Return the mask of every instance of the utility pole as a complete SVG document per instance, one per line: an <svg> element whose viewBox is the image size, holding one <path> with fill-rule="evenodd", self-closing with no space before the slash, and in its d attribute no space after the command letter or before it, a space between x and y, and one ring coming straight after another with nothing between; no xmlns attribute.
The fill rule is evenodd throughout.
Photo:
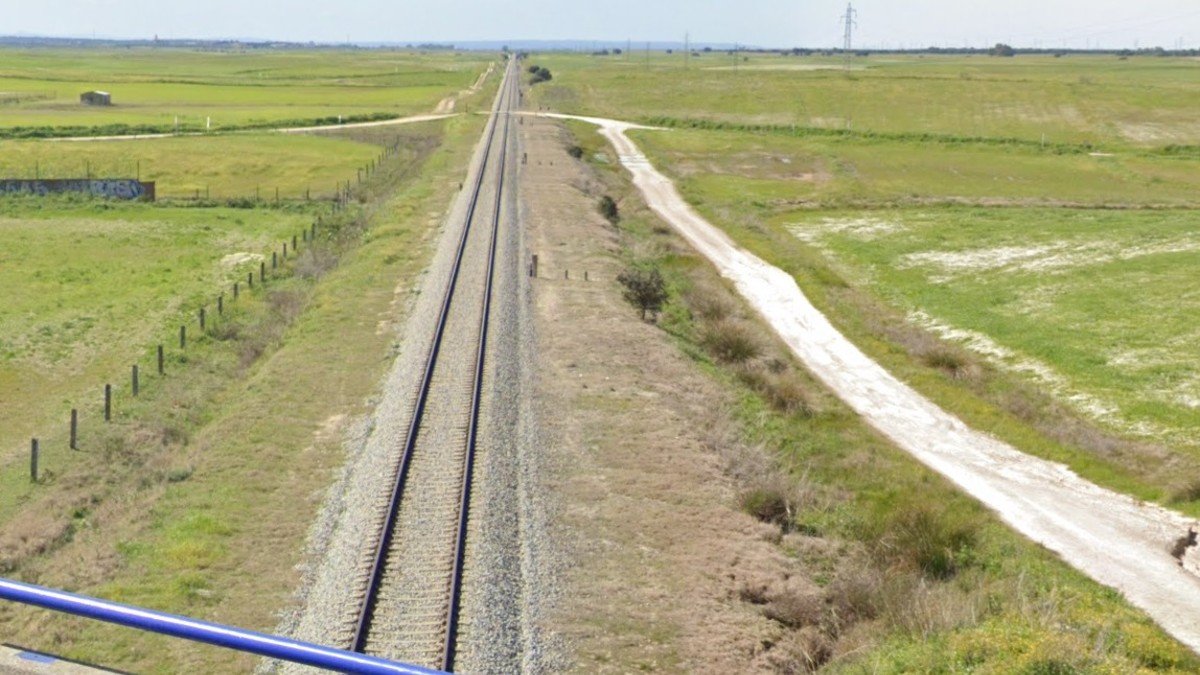
<svg viewBox="0 0 1200 675"><path fill-rule="evenodd" d="M853 32L854 28L857 27L857 11L853 8L852 4L848 4L845 15L842 19L844 26L844 38L843 49L846 67L847 71L849 69Z"/></svg>

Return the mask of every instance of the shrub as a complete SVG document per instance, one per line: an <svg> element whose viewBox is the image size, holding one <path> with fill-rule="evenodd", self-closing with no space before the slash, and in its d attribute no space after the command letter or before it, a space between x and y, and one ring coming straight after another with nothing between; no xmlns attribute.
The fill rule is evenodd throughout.
<svg viewBox="0 0 1200 675"><path fill-rule="evenodd" d="M629 302L640 309L642 320L646 319L647 312L654 313L660 311L668 296L663 278L657 269L643 269L631 266L619 274L617 279L625 288L623 296Z"/></svg>
<svg viewBox="0 0 1200 675"><path fill-rule="evenodd" d="M758 393L774 409L785 414L797 414L803 417L814 417L817 413L817 406L811 395L794 372L786 371L777 372L748 366L742 369L738 377Z"/></svg>
<svg viewBox="0 0 1200 675"><path fill-rule="evenodd" d="M974 380L978 378L980 373L979 367L968 357L960 351L941 345L936 345L924 351L921 355L922 360L928 365L944 371L954 379L959 380Z"/></svg>
<svg viewBox="0 0 1200 675"><path fill-rule="evenodd" d="M744 323L732 320L715 321L705 328L700 343L716 358L721 361L731 363L741 363L757 357L761 351L761 347Z"/></svg>
<svg viewBox="0 0 1200 675"><path fill-rule="evenodd" d="M532 86L541 82L549 81L553 78L551 72L546 68L535 65L531 65L528 70L531 75L530 82Z"/></svg>
<svg viewBox="0 0 1200 675"><path fill-rule="evenodd" d="M784 526L790 520L792 507L788 497L782 490L773 486L760 486L749 489L742 493L740 501L742 509L760 521Z"/></svg>
<svg viewBox="0 0 1200 675"><path fill-rule="evenodd" d="M296 260L295 267L295 274L303 279L318 279L338 264L338 256L327 248L320 248L310 248L303 251Z"/></svg>
<svg viewBox="0 0 1200 675"><path fill-rule="evenodd" d="M567 150L568 154L572 157L576 159L581 159L584 153L583 149L577 145L571 145Z"/></svg>
<svg viewBox="0 0 1200 675"><path fill-rule="evenodd" d="M620 215L617 203L608 194L601 197L598 205L598 209L602 216L612 224L615 225L620 222Z"/></svg>
<svg viewBox="0 0 1200 675"><path fill-rule="evenodd" d="M699 316L707 321L722 321L732 314L734 307L727 295L721 288L706 284L695 284L688 290L686 295L688 306Z"/></svg>
<svg viewBox="0 0 1200 675"><path fill-rule="evenodd" d="M922 503L898 504L888 520L888 530L883 539L885 545L899 562L910 564L920 570L926 577L934 579L948 579L956 574L968 557L978 538L979 523L976 517L959 512L936 510L933 506Z"/></svg>

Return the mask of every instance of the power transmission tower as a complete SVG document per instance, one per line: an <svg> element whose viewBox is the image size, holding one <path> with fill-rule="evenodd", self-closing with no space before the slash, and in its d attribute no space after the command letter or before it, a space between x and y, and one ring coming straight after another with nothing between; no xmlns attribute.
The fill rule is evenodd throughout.
<svg viewBox="0 0 1200 675"><path fill-rule="evenodd" d="M843 49L844 61L844 67L846 71L850 71L850 61L852 49L852 43L853 31L858 25L856 20L857 12L852 5L848 3L845 15L842 19L845 28Z"/></svg>
<svg viewBox="0 0 1200 675"><path fill-rule="evenodd" d="M843 49L845 53L849 54L852 49L852 44L853 30L858 25L856 19L858 11L853 8L852 4L848 4L845 15L841 20L845 28Z"/></svg>

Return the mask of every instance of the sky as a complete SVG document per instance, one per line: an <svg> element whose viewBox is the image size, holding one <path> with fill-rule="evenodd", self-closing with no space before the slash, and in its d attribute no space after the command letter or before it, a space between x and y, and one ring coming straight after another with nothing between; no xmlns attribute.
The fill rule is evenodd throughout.
<svg viewBox="0 0 1200 675"><path fill-rule="evenodd" d="M681 40L688 32L693 42L736 43L767 47L841 46L846 0L466 0L42 0L30 1L5 0L6 10L0 14L0 35L25 35L118 38L251 38L308 42L459 42L475 40L559 39L656 41ZM855 46L885 48L984 46L1000 42L1029 47L1200 47L1200 4L1195 0L856 0Z"/></svg>

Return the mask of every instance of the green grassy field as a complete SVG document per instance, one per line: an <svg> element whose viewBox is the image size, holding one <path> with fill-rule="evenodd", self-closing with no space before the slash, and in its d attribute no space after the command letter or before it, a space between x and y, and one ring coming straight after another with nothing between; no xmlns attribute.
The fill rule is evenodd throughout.
<svg viewBox="0 0 1200 675"><path fill-rule="evenodd" d="M338 138L309 135L259 134L239 134L208 137L182 137L158 139L73 143L39 141L0 141L0 176L15 178L95 176L139 178L155 182L159 199L194 199L198 197L219 200L255 198L272 201L278 189L281 199L332 197L337 184L357 177L356 171L379 154L377 145Z"/></svg>
<svg viewBox="0 0 1200 675"><path fill-rule="evenodd" d="M141 204L98 204L88 201L51 203L0 199L0 235L6 243L0 254L0 281L9 298L0 308L0 386L5 402L0 408L0 432L5 466L17 456L23 461L29 437L62 427L66 409L80 406L93 418L99 400L97 393L105 382L125 386L128 368L157 343L172 342L180 322L193 323L195 308L244 275L283 241L310 225L311 214L270 210L164 208Z"/></svg>
<svg viewBox="0 0 1200 675"><path fill-rule="evenodd" d="M0 50L0 135L17 127L103 127L111 125L144 125L165 130L212 130L267 123L375 115L400 115L432 111L441 100L471 86L486 67L491 55L424 54L399 51L349 50L200 52L177 49L140 48L103 50ZM96 88L113 94L113 107L80 106L79 94Z"/></svg>
<svg viewBox="0 0 1200 675"><path fill-rule="evenodd" d="M636 52L627 56L536 55L531 59L550 68L555 79L537 88L531 103L570 113L592 114L632 120L666 117L894 133L929 133L957 136L1009 137L1048 143L1091 143L1113 147L1200 143L1200 121L1193 115L1200 61L1143 57L1120 60L1116 56L1022 57L1008 59L979 56L876 56L853 59L853 71L841 71L841 60L756 54L741 62L724 53L701 54L685 72L682 55L653 54L649 61Z"/></svg>
<svg viewBox="0 0 1200 675"><path fill-rule="evenodd" d="M773 223L832 255L847 275L923 325L994 360L1001 367L1022 373L1081 410L1126 433L1163 440L1192 452L1200 452L1200 339L1193 317L1200 311L1200 294L1192 281L1200 256L1200 213L1184 211L1127 214L1101 211L948 209L937 211L880 211L869 214L788 214Z"/></svg>
<svg viewBox="0 0 1200 675"><path fill-rule="evenodd" d="M860 206L869 207L960 203L1003 206L1070 205L1107 206L1194 205L1200 186L1200 159L1129 151L1099 156L1087 153L1060 153L1029 147L928 143L857 138L798 137L784 134L675 129L665 132L636 132L634 136L643 147L665 162L672 172L716 200L772 209Z"/></svg>

